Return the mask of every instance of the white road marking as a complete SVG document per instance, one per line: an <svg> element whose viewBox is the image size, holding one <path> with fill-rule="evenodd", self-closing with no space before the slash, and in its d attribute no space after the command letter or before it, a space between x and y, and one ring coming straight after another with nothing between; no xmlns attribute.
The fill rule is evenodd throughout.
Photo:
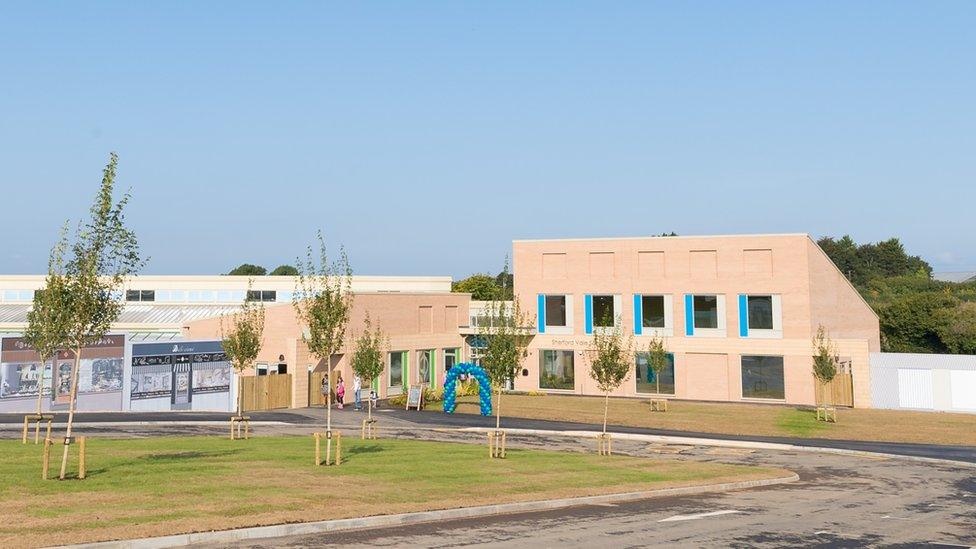
<svg viewBox="0 0 976 549"><path fill-rule="evenodd" d="M881 517L882 519L903 520L907 521L908 520L912 520L911 518L901 517L894 517L889 515L885 515Z"/></svg>
<svg viewBox="0 0 976 549"><path fill-rule="evenodd" d="M722 510L720 511L716 511L696 514L688 515L678 515L657 521L660 522L671 522L678 521L697 520L703 518L731 514L740 513L743 511L735 510Z"/></svg>

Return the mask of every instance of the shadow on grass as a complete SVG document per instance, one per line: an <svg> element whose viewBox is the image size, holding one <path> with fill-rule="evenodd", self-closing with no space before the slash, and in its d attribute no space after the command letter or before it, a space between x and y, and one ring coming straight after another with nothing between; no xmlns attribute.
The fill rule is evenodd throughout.
<svg viewBox="0 0 976 549"><path fill-rule="evenodd" d="M197 451L170 452L149 454L138 458L139 460L153 462L173 462L203 458L216 457L222 457L241 453L239 449L231 450Z"/></svg>

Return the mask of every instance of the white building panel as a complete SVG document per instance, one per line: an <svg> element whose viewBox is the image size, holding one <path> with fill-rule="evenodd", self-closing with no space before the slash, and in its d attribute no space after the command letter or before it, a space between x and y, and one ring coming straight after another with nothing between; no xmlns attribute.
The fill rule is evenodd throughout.
<svg viewBox="0 0 976 549"><path fill-rule="evenodd" d="M950 373L951 395L952 408L955 410L976 410L976 371L962 370L952 370Z"/></svg>
<svg viewBox="0 0 976 549"><path fill-rule="evenodd" d="M898 385L899 407L918 409L934 409L934 404L932 371L919 369L898 369Z"/></svg>

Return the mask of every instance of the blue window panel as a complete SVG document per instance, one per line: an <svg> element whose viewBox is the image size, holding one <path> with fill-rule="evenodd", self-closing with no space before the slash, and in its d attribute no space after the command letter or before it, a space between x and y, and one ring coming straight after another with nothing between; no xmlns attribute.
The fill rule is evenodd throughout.
<svg viewBox="0 0 976 549"><path fill-rule="evenodd" d="M538 294L537 303L538 334L545 333L545 294Z"/></svg>
<svg viewBox="0 0 976 549"><path fill-rule="evenodd" d="M740 337L748 337L748 300L747 295L741 294L738 296L739 318L739 333Z"/></svg>
<svg viewBox="0 0 976 549"><path fill-rule="evenodd" d="M635 335L642 335L642 298L641 294L634 294L634 331Z"/></svg>
<svg viewBox="0 0 976 549"><path fill-rule="evenodd" d="M686 336L694 336L694 314L693 295L689 294L685 294L685 320Z"/></svg>
<svg viewBox="0 0 976 549"><path fill-rule="evenodd" d="M593 334L592 302L592 295L587 293L584 297L585 325L585 334Z"/></svg>

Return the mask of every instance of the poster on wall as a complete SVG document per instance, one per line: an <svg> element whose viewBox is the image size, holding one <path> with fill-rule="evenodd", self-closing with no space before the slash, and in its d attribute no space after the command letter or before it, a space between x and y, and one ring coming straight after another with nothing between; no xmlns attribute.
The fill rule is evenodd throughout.
<svg viewBox="0 0 976 549"><path fill-rule="evenodd" d="M166 399L175 407L187 407L193 402L193 395L230 392L231 366L220 341L190 341L165 343L141 343L132 345L132 367L130 396L131 400Z"/></svg>
<svg viewBox="0 0 976 549"><path fill-rule="evenodd" d="M71 377L76 355L71 351L59 351L52 362L41 368L39 354L19 337L4 338L0 350L0 398L36 397L39 386L43 387L42 394L51 395L55 403L66 404L70 399ZM89 346L82 349L78 375L78 395L118 392L122 391L125 335L109 335Z"/></svg>

